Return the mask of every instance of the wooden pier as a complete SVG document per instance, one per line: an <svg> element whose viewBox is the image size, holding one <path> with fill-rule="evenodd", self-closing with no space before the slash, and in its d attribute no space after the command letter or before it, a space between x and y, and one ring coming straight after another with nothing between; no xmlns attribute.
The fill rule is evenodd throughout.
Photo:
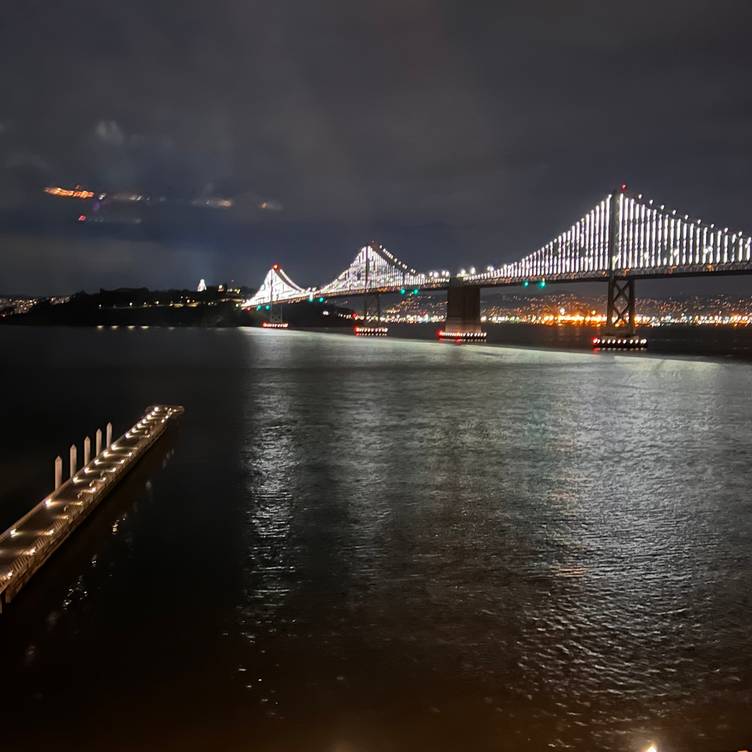
<svg viewBox="0 0 752 752"><path fill-rule="evenodd" d="M90 459L91 447L88 437L84 440L84 466L77 471L77 448L73 445L70 450L70 478L62 482L62 461L59 456L55 462L55 490L0 535L0 613L44 563L162 435L171 421L183 413L182 406L151 406L135 425L115 441L111 442L111 425L107 426L106 444L102 449L101 432L97 431L95 456Z"/></svg>

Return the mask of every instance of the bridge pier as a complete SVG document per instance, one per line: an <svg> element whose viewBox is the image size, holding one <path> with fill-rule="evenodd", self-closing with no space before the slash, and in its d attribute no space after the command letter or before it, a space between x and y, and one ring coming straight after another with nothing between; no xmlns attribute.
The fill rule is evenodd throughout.
<svg viewBox="0 0 752 752"><path fill-rule="evenodd" d="M635 282L633 278L616 278L613 274L609 277L606 324L602 333L593 339L593 348L598 349L619 349L623 350L644 349L647 344L647 340L637 335L635 315Z"/></svg>
<svg viewBox="0 0 752 752"><path fill-rule="evenodd" d="M636 333L635 320L635 286L633 278L619 279L612 276L609 280L608 287L606 333L611 334L632 336Z"/></svg>
<svg viewBox="0 0 752 752"><path fill-rule="evenodd" d="M268 319L261 324L262 328L281 329L288 329L288 323L284 321L283 303L271 300L269 306Z"/></svg>
<svg viewBox="0 0 752 752"><path fill-rule="evenodd" d="M380 294L378 293L363 296L363 321L366 322L371 308L369 304L369 297L373 297L375 300L376 319L379 324L381 321L381 311Z"/></svg>
<svg viewBox="0 0 752 752"><path fill-rule="evenodd" d="M387 336L389 327L381 326L381 309L380 294L378 293L366 294L363 297L363 310L362 325L354 325L354 334L357 336L380 337ZM375 326L368 322L369 308L369 298L375 298L375 304L377 323Z"/></svg>
<svg viewBox="0 0 752 752"><path fill-rule="evenodd" d="M456 342L463 341L481 341L486 339L486 333L481 329L480 308L480 285L467 285L461 279L451 278L447 292L447 313L444 330L439 331L439 338Z"/></svg>

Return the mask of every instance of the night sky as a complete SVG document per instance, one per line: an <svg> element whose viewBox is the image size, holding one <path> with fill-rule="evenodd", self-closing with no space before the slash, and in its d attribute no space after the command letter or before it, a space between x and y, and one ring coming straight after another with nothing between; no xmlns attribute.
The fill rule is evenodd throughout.
<svg viewBox="0 0 752 752"><path fill-rule="evenodd" d="M752 4L743 0L699 0L635 2L367 2L234 2L133 0L114 2L5 2L0 25L0 249L0 292L58 293L118 286L194 286L199 278L255 285L276 260L302 285L326 282L348 263L360 245L375 238L420 270L511 261L545 243L622 181L660 202L722 225L752 231ZM43 187L79 185L98 193L132 192L152 196L151 202L93 207L94 202L48 196ZM207 199L232 200L229 209L200 205Z"/></svg>

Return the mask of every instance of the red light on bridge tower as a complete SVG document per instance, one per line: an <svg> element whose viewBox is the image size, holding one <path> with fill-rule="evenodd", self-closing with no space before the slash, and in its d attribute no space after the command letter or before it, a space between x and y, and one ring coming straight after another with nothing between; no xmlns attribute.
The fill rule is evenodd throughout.
<svg viewBox="0 0 752 752"><path fill-rule="evenodd" d="M619 191L622 193L626 193L628 190L628 186L626 183L622 183L619 188Z"/></svg>

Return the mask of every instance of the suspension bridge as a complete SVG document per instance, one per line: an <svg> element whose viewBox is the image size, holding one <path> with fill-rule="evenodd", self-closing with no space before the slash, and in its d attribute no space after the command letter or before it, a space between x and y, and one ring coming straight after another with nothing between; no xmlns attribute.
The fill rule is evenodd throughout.
<svg viewBox="0 0 752 752"><path fill-rule="evenodd" d="M380 294L447 290L447 317L442 336L456 340L484 339L480 314L480 292L482 288L538 285L542 287L549 283L606 281L608 285L606 325L597 345L633 347L645 342L635 334L635 281L641 279L752 273L752 237L739 231L719 227L649 200L622 185L604 198L569 228L540 248L514 262L488 267L481 273L472 268L453 274L447 270L419 272L377 243L371 243L360 249L351 264L331 282L319 287L301 288L287 275L279 264L272 265L255 295L246 302L247 307L271 307L276 304L359 296L375 298L380 319Z"/></svg>

